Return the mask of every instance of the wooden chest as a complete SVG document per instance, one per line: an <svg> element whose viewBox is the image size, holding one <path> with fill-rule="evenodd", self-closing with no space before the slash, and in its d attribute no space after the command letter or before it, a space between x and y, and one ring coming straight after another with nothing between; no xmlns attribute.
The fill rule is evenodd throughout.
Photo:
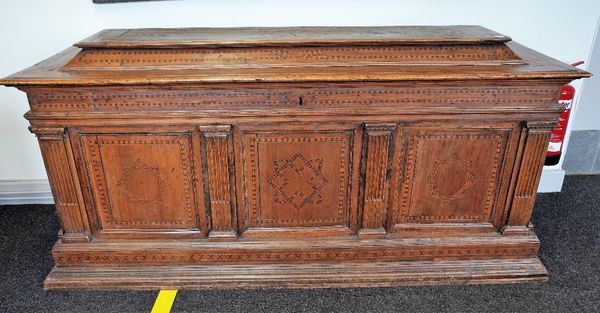
<svg viewBox="0 0 600 313"><path fill-rule="evenodd" d="M478 26L442 27L337 27L153 29L105 30L44 61L0 81L27 93L31 110L25 115L39 140L62 228L53 251L55 266L44 283L46 289L87 289L110 288L143 289L167 288L336 287L411 284L520 282L547 280L547 271L536 256L540 244L529 222L551 129L562 109L558 102L560 87L571 80L591 75L512 42L508 37Z"/></svg>

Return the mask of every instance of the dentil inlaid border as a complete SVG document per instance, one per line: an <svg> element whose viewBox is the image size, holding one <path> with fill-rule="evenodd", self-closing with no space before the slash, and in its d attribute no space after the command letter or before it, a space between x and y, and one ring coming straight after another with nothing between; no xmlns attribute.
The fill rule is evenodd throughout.
<svg viewBox="0 0 600 313"><path fill-rule="evenodd" d="M262 88L218 89L199 88L193 89L131 88L105 88L99 89L85 88L69 90L41 89L32 90L28 94L32 111L134 111L211 109L234 108L265 108L269 110L276 108L298 108L299 97L303 98L303 108L325 108L346 107L350 105L370 106L379 107L405 105L434 106L517 105L546 105L558 102L559 90L552 86L526 87L505 86L483 87L438 87L434 86L402 87L379 86L375 87L317 87L305 89L293 88L278 89Z"/></svg>
<svg viewBox="0 0 600 313"><path fill-rule="evenodd" d="M381 47L354 46L344 47L276 47L254 48L224 48L216 50L208 48L161 49L86 49L79 53L65 68L71 69L118 68L167 67L204 68L285 66L290 67L305 65L358 64L368 65L377 64L394 65L409 64L454 63L479 64L526 63L521 60L507 47L503 45L490 45L486 46L461 44L449 46L413 45Z"/></svg>
<svg viewBox="0 0 600 313"><path fill-rule="evenodd" d="M154 265L165 264L198 264L202 263L211 264L244 263L297 263L327 261L346 262L361 261L368 262L373 260L382 261L409 260L439 258L484 258L492 256L528 256L535 255L538 250L536 246L530 245L525 246L502 245L490 247L419 247L401 248L397 247L389 248L355 248L351 249L337 248L312 250L306 249L266 249L258 251L252 251L240 249L201 250L144 251L144 253L133 251L86 251L82 253L78 251L61 251L53 255L57 264L73 265L82 264L150 264Z"/></svg>

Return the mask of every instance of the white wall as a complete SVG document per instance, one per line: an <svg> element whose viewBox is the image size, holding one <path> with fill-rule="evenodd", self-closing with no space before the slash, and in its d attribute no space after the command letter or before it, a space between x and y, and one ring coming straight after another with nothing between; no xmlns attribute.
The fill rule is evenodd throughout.
<svg viewBox="0 0 600 313"><path fill-rule="evenodd" d="M590 55L589 62L587 67L589 71L596 74L596 75L585 80L582 84L582 91L579 96L577 105L578 107L574 117L572 129L574 131L589 130L600 130L600 23L597 28L593 46L593 50Z"/></svg>
<svg viewBox="0 0 600 313"><path fill-rule="evenodd" d="M90 0L1 0L0 8L0 76L6 76L33 64L61 50L75 42L104 28L223 26L359 25L428 25L479 24L510 36L515 40L565 62L571 62L588 58L596 23L600 16L600 1L557 1L531 0L480 1L470 0L457 1L431 0L390 1L374 0L363 1L341 0L319 1L315 0L287 1L276 0L178 1L145 2L96 5ZM45 178L45 173L34 136L26 132L27 123L22 116L28 109L25 95L13 88L0 87L0 180Z"/></svg>

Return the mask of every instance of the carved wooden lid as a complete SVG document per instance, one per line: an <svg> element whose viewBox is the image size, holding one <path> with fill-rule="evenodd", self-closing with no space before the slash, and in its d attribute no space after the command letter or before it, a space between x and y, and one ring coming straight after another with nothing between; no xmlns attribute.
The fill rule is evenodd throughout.
<svg viewBox="0 0 600 313"><path fill-rule="evenodd" d="M510 41L511 38L479 26L388 26L386 27L270 27L224 28L193 28L171 29L116 29L104 30L75 44L76 47L85 48L174 48L221 47L308 46L325 46L351 44L356 45L380 45L428 43L489 43Z"/></svg>
<svg viewBox="0 0 600 313"><path fill-rule="evenodd" d="M450 80L491 79L571 79L589 76L590 74L526 48L514 42L508 37L479 26L395 26L391 27L298 27L276 28L196 28L174 29L121 29L105 30L77 43L72 47L32 67L8 77L0 82L6 85L78 85L157 84L231 82L353 81Z"/></svg>

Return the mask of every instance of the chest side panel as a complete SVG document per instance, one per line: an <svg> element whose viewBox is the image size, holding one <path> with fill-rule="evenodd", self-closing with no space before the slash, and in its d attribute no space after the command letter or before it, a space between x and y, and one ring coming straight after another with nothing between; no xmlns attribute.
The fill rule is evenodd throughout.
<svg viewBox="0 0 600 313"><path fill-rule="evenodd" d="M399 153L398 180L394 192L398 199L394 214L393 230L410 232L433 231L451 232L460 231L493 231L500 226L497 221L502 215L508 184L505 180L510 174L517 145L519 124L503 124L474 125L450 123L440 123L434 127L409 126L400 131L402 138L402 149Z"/></svg>

